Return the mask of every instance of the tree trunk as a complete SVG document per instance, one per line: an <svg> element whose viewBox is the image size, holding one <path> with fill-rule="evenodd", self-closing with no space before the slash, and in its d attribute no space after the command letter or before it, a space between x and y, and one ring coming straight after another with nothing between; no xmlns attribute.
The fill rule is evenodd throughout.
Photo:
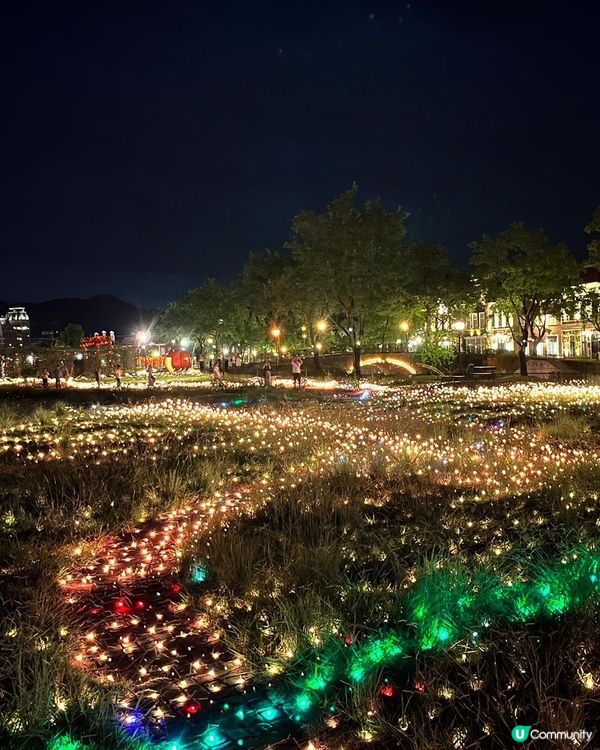
<svg viewBox="0 0 600 750"><path fill-rule="evenodd" d="M360 346L355 343L353 346L353 354L354 374L357 379L360 379L361 375L361 353Z"/></svg>
<svg viewBox="0 0 600 750"><path fill-rule="evenodd" d="M528 377L527 360L526 361L525 347L521 344L519 344L518 355L519 357L520 375L524 377Z"/></svg>

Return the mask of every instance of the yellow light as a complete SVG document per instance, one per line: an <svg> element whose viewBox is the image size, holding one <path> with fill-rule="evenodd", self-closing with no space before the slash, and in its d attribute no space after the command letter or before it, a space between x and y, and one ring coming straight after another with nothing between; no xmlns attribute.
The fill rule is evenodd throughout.
<svg viewBox="0 0 600 750"><path fill-rule="evenodd" d="M273 327L271 330L271 335L275 338L279 338L281 333L281 332L280 328L277 327Z"/></svg>
<svg viewBox="0 0 600 750"><path fill-rule="evenodd" d="M327 323L325 320L321 320L316 323L316 327L318 331L323 332L327 331Z"/></svg>
<svg viewBox="0 0 600 750"><path fill-rule="evenodd" d="M400 322L400 328L403 332L407 332L409 328L409 324L408 321L404 321Z"/></svg>

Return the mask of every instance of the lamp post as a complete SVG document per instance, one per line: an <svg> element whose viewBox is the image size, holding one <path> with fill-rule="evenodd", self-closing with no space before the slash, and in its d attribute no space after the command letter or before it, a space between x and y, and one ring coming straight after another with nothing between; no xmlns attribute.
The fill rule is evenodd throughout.
<svg viewBox="0 0 600 750"><path fill-rule="evenodd" d="M276 362L279 366L280 350L280 343L281 329L275 325L271 330L271 334L275 340L276 346Z"/></svg>
<svg viewBox="0 0 600 750"><path fill-rule="evenodd" d="M401 321L399 327L403 334L403 351L408 352L408 335L409 325L408 321Z"/></svg>
<svg viewBox="0 0 600 750"><path fill-rule="evenodd" d="M462 364L463 342L464 338L465 322L458 320L460 321L455 321L453 326L458 336L458 370L461 374L463 369Z"/></svg>

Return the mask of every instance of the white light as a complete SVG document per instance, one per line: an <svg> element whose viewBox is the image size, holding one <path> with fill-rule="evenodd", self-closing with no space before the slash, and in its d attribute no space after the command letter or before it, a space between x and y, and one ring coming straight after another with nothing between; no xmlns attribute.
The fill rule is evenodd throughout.
<svg viewBox="0 0 600 750"><path fill-rule="evenodd" d="M184 348L188 347L190 343L189 339L187 338L182 338L181 341L181 346Z"/></svg>

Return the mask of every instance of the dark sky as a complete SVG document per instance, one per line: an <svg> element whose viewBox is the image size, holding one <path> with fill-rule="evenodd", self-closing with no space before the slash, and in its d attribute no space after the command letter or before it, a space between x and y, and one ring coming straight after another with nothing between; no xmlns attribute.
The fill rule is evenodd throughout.
<svg viewBox="0 0 600 750"><path fill-rule="evenodd" d="M296 211L319 208L356 180L364 198L379 195L390 209L400 205L409 211L412 235L445 243L458 263L467 263L466 243L486 232L494 234L515 218L548 229L553 239L565 241L583 258L586 239L581 230L600 201L600 56L598 52L598 16L589 3L437 2L293 2L87 1L74 3L13 3L0 19L0 46L3 113L0 119L2 263L0 267L0 298L14 303L109 292L144 305L161 305L212 275L227 281L237 275L249 250L282 246Z"/></svg>

